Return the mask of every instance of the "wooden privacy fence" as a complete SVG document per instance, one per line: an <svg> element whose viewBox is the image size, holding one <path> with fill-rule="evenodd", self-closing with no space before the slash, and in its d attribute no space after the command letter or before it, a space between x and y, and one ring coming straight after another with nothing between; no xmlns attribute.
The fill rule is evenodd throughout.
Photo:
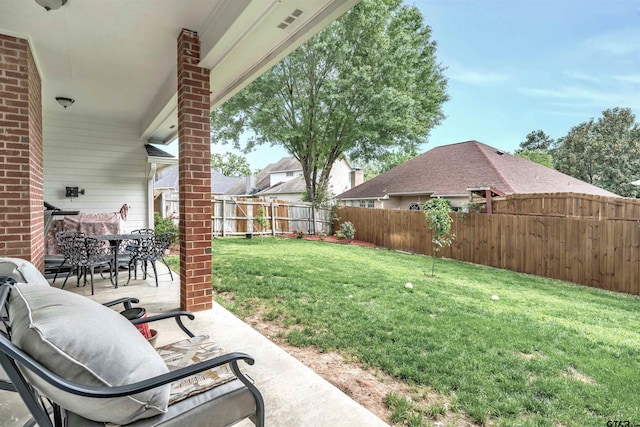
<svg viewBox="0 0 640 427"><path fill-rule="evenodd" d="M456 237L451 247L442 249L441 256L546 277L570 281L575 283L613 291L640 295L640 221L565 217L470 213L463 219L453 212L452 232ZM356 239L370 242L383 247L428 255L432 255L431 233L422 212L344 207L337 212L341 222L352 221L356 230Z"/></svg>
<svg viewBox="0 0 640 427"><path fill-rule="evenodd" d="M627 220L640 219L640 199L623 198L571 193L542 193L540 194L514 194L501 198L494 199L492 204L494 213L521 215L575 217L599 219L622 219Z"/></svg>
<svg viewBox="0 0 640 427"><path fill-rule="evenodd" d="M213 235L222 237L236 235L272 235L289 233L296 229L300 229L309 234L328 233L330 226L330 209L313 209L311 205L302 202L296 203L280 200L272 200L248 198L233 198L231 199L217 199L213 201ZM261 216L266 220L266 227L261 226L257 218Z"/></svg>

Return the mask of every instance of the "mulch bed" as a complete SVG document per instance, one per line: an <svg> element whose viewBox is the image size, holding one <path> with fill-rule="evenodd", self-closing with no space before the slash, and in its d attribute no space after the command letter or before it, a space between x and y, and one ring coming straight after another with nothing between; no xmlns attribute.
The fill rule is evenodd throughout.
<svg viewBox="0 0 640 427"><path fill-rule="evenodd" d="M306 235L302 238L305 240L319 241L323 241L329 243L344 244L348 244L374 248L378 246L372 243L359 240L353 240L349 241L345 239L340 239L336 236L327 236L321 237L317 235ZM298 238L296 234L290 233L292 234L283 234L282 237L287 238Z"/></svg>

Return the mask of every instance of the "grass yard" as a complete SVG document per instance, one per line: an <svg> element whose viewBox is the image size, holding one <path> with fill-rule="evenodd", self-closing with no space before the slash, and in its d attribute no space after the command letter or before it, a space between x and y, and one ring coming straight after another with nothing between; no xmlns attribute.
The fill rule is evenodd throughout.
<svg viewBox="0 0 640 427"><path fill-rule="evenodd" d="M242 318L261 308L267 320L294 327L285 339L294 346L314 346L323 351L336 350L369 366L377 367L412 384L426 385L451 399L450 411L459 411L480 424L504 426L606 426L609 420L629 421L632 426L640 423L640 298L571 285L563 282L450 260L436 260L436 278L430 278L430 258L391 251L301 240L267 238L263 239L218 239L213 242L213 282L217 300ZM411 425L432 425L439 413L413 407L411 401L392 394L387 400L394 410L394 423Z"/></svg>

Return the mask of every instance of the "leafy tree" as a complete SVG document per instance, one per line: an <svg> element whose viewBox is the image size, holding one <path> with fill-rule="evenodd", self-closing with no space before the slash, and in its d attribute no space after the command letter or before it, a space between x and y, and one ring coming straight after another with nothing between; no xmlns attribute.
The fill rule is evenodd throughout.
<svg viewBox="0 0 640 427"><path fill-rule="evenodd" d="M269 225L269 220L265 206L261 206L258 210L258 215L254 217L254 219L259 226L260 224L261 232L261 244L262 242L264 237L264 233Z"/></svg>
<svg viewBox="0 0 640 427"><path fill-rule="evenodd" d="M363 168L364 175L364 179L367 180L371 179L405 162L418 155L417 150L415 149L410 149L406 151L394 151L383 154L377 159L372 160L366 163Z"/></svg>
<svg viewBox="0 0 640 427"><path fill-rule="evenodd" d="M515 155L529 160L550 168L553 168L553 156L549 152L543 151L539 149L525 149L520 151L516 151Z"/></svg>
<svg viewBox="0 0 640 427"><path fill-rule="evenodd" d="M211 166L224 175L235 177L246 176L251 174L250 166L247 160L244 156L238 155L231 152L227 152L223 154L215 153L211 155Z"/></svg>
<svg viewBox="0 0 640 427"><path fill-rule="evenodd" d="M434 244L434 255L432 258L432 277L434 277L435 261L436 255L443 246L450 246L455 238L455 234L450 234L451 229L452 219L449 214L451 207L449 200L438 198L433 198L424 203L422 209L432 234L432 241Z"/></svg>
<svg viewBox="0 0 640 427"><path fill-rule="evenodd" d="M538 150L542 152L547 152L553 148L555 141L541 130L539 130L530 132L526 137L526 140L519 144L519 149L514 152L517 154L519 154L525 151L529 151Z"/></svg>
<svg viewBox="0 0 640 427"><path fill-rule="evenodd" d="M566 136L560 140L554 156L556 169L562 172L625 197L640 197L640 188L629 183L640 177L640 126L630 108L614 108L603 111L602 116L596 120L593 118L572 128Z"/></svg>
<svg viewBox="0 0 640 427"><path fill-rule="evenodd" d="M212 137L215 142L234 143L237 148L241 147L240 136L247 130L251 131L242 148L248 151L261 144L281 145L301 163L309 200L317 205L322 202L321 195L326 194L328 179L334 162L343 155L366 162L394 150L411 150L426 140L431 129L444 118L440 107L448 98L443 70L435 58L436 44L431 39L431 31L417 8L401 4L403 0L362 0L353 9L310 40L212 113Z"/></svg>

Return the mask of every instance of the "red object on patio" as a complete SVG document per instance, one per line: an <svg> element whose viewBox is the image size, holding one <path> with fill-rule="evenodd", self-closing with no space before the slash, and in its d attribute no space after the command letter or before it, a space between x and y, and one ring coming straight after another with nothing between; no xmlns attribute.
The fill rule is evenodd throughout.
<svg viewBox="0 0 640 427"><path fill-rule="evenodd" d="M136 307L134 308L128 309L119 313L121 314L130 321L133 320L147 317L146 310L141 307ZM148 323L136 325L135 326L142 334L146 339L150 339L152 337Z"/></svg>

